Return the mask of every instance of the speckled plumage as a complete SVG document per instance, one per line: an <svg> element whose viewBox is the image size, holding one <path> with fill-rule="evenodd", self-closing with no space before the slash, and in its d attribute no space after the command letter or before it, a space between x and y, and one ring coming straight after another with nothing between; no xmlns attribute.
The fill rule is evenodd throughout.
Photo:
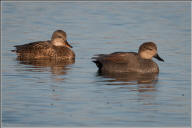
<svg viewBox="0 0 192 128"><path fill-rule="evenodd" d="M71 47L66 40L66 34L65 32L61 30L58 30L54 32L52 36L52 39L47 41L39 41L26 44L22 45L17 45L13 47L16 47L16 50L12 50L17 53L18 57L18 58L23 59L38 59L43 58L66 59L75 59L75 53L69 48ZM54 40L61 41L61 45L63 42L63 46L55 46L53 42L56 41Z"/></svg>

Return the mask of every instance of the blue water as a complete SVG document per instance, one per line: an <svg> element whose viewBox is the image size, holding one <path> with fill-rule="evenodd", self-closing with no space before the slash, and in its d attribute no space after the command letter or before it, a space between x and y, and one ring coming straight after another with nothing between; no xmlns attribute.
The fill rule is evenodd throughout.
<svg viewBox="0 0 192 128"><path fill-rule="evenodd" d="M191 118L191 92L191 49L190 36L191 32L190 19L190 2L2 2L2 47L1 51L2 57L2 120L3 126L86 126L123 126L130 127L135 126L139 127L144 126L190 126ZM96 54L107 53L118 51L137 51L140 44L147 41L153 41L157 44L159 54L165 61L164 63L154 59L159 66L160 72L157 78L156 82L145 83L141 83L137 80L128 80L125 75L107 76L97 74L97 67L91 62L91 58ZM68 40L73 47L73 50L76 54L76 60L74 64L64 66L45 62L38 64L32 64L26 63L16 60L16 55L10 51L14 49L13 46L35 41L46 40L50 39L52 32L60 28L68 33Z"/></svg>

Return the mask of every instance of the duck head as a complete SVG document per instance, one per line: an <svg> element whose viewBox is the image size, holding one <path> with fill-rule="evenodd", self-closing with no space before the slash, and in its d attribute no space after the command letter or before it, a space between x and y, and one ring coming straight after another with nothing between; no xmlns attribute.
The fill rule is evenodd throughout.
<svg viewBox="0 0 192 128"><path fill-rule="evenodd" d="M62 30L57 30L53 32L52 36L51 41L53 44L53 45L58 46L65 46L69 48L73 48L72 47L68 42L67 40L67 36L66 32L65 32Z"/></svg>
<svg viewBox="0 0 192 128"><path fill-rule="evenodd" d="M142 44L139 48L139 49L138 53L141 58L146 59L152 59L153 57L159 60L160 61L165 61L158 55L157 51L157 47L155 43L151 42L146 42Z"/></svg>

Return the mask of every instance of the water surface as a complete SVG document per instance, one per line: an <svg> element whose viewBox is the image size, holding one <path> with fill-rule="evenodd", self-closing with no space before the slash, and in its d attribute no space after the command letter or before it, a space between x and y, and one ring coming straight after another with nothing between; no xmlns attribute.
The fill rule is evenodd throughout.
<svg viewBox="0 0 192 128"><path fill-rule="evenodd" d="M190 105L191 99L190 93L191 87L190 74L191 70L190 63L190 54L190 2L3 2L2 15L2 110L2 120L3 126L98 126L124 126L128 127L139 126L190 126ZM90 61L94 54L109 53L119 51L137 51L139 45L146 41L155 41L158 47L159 55L166 61L163 63L153 59L159 64L160 72L158 75L147 76L135 79L134 75L124 74L98 74L96 65ZM65 65L65 64L46 61L32 62L20 61L16 59L16 55L10 51L14 49L13 46L35 41L50 39L52 32L60 28L68 33L68 40L71 44L76 54L76 60L74 64Z"/></svg>

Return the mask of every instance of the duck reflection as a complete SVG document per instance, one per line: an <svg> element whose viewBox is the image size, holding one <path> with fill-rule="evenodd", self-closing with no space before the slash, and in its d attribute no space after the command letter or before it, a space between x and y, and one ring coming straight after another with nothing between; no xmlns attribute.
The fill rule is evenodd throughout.
<svg viewBox="0 0 192 128"><path fill-rule="evenodd" d="M19 63L20 64L29 65L33 66L31 68L27 68L25 69L26 71L37 72L43 72L47 71L47 68L50 68L50 70L49 70L52 74L57 75L64 75L66 74L68 69L71 69L67 66L75 63L75 60L71 60L65 61L67 60L53 59L23 59L17 58L17 60Z"/></svg>
<svg viewBox="0 0 192 128"><path fill-rule="evenodd" d="M137 85L136 87L130 86L122 86L119 88L128 88L132 91L144 92L149 91L156 91L155 86L158 80L158 73L147 73L143 74L139 73L104 73L98 72L97 75L99 76L103 76L101 77L106 78L108 79L104 81L107 82L107 85Z"/></svg>

